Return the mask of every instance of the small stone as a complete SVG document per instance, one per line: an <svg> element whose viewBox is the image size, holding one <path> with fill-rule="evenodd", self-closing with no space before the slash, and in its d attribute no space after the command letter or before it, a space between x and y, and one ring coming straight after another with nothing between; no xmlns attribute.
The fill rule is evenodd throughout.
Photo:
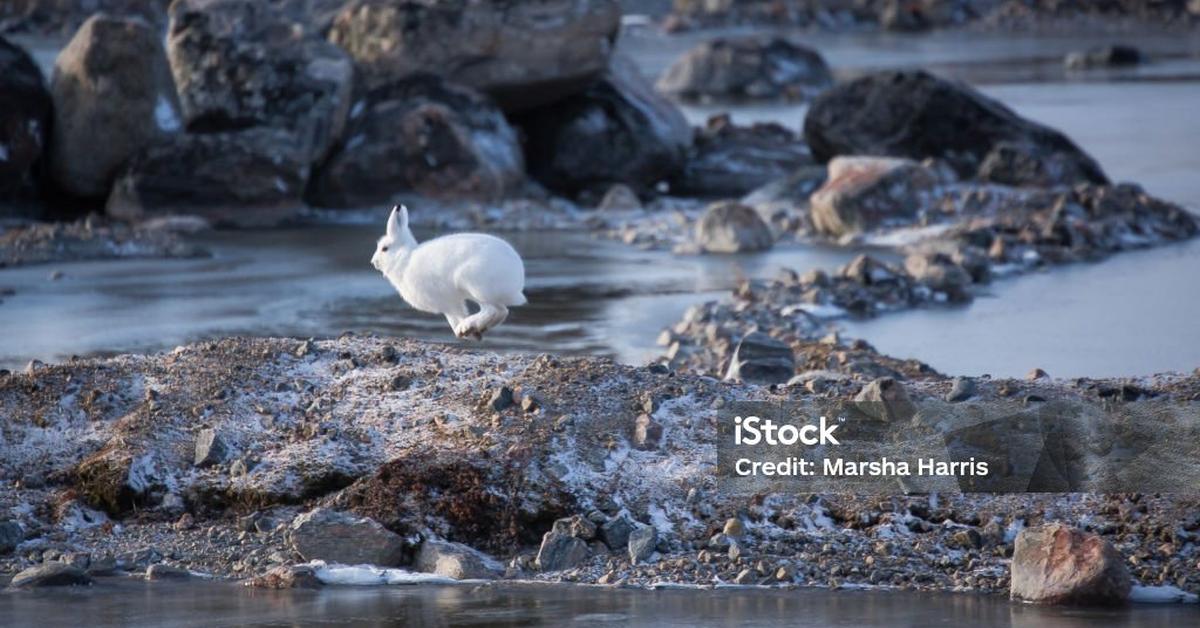
<svg viewBox="0 0 1200 628"><path fill-rule="evenodd" d="M198 434L195 444L194 466L205 467L220 463L226 454L226 447L214 429L209 428L203 430Z"/></svg>
<svg viewBox="0 0 1200 628"><path fill-rule="evenodd" d="M733 538L741 538L744 533L744 525L741 519L736 517L728 518L723 528L723 533L727 536Z"/></svg>
<svg viewBox="0 0 1200 628"><path fill-rule="evenodd" d="M709 206L696 224L695 235L696 243L705 251L711 253L732 253L762 251L771 248L774 243L774 236L771 229L757 212L752 208L734 201L722 201Z"/></svg>
<svg viewBox="0 0 1200 628"><path fill-rule="evenodd" d="M1026 376L1026 380L1030 381L1034 381L1039 379L1050 378L1047 372L1040 368L1033 368Z"/></svg>
<svg viewBox="0 0 1200 628"><path fill-rule="evenodd" d="M184 512L173 525L173 528L178 531L191 530L194 526L194 518L192 514Z"/></svg>
<svg viewBox="0 0 1200 628"><path fill-rule="evenodd" d="M910 420L917 410L910 400L904 387L901 383L890 377L884 377L875 380L866 385L854 399L858 409L869 416L882 421L891 423Z"/></svg>
<svg viewBox="0 0 1200 628"><path fill-rule="evenodd" d="M951 403L966 401L974 395L976 390L976 386L973 379L966 377L955 377L953 381L951 389L944 399Z"/></svg>
<svg viewBox="0 0 1200 628"><path fill-rule="evenodd" d="M248 585L255 587L277 589L300 588L319 588L325 584L317 578L314 568L304 565L296 565L292 566L280 566L272 569L266 573L251 580Z"/></svg>
<svg viewBox="0 0 1200 628"><path fill-rule="evenodd" d="M88 585L92 583L92 579L81 569L61 562L51 561L22 571L15 575L10 583L11 588L31 588L57 586L65 586Z"/></svg>
<svg viewBox="0 0 1200 628"><path fill-rule="evenodd" d="M642 208L642 203L634 191L628 186L624 184L618 183L609 187L603 198L597 206L597 209L606 211L619 210L634 210Z"/></svg>
<svg viewBox="0 0 1200 628"><path fill-rule="evenodd" d="M663 427L648 414L640 414L635 421L634 440L635 447L641 450L653 450L658 448L663 434Z"/></svg>
<svg viewBox="0 0 1200 628"><path fill-rule="evenodd" d="M741 381L760 384L783 383L791 379L795 372L795 359L791 346L762 332L755 332L746 335L739 341L724 378L728 381Z"/></svg>
<svg viewBox="0 0 1200 628"><path fill-rule="evenodd" d="M619 576L616 571L609 571L597 579L597 584L605 585L614 584L618 580Z"/></svg>
<svg viewBox="0 0 1200 628"><path fill-rule="evenodd" d="M537 398L531 395L525 395L521 401L521 408L523 412L528 413L536 412L540 408L540 404Z"/></svg>
<svg viewBox="0 0 1200 628"><path fill-rule="evenodd" d="M727 555L730 560L735 561L742 557L745 553L745 550L741 544L735 540L731 541L727 554Z"/></svg>
<svg viewBox="0 0 1200 628"><path fill-rule="evenodd" d="M982 535L974 528L960 529L952 535L949 544L953 547L964 549L978 549L982 547L983 543Z"/></svg>
<svg viewBox="0 0 1200 628"><path fill-rule="evenodd" d="M579 515L575 515L570 517L559 519L555 521L552 527L552 531L558 533L576 537L586 541L596 538L597 532L597 526L589 519Z"/></svg>
<svg viewBox="0 0 1200 628"><path fill-rule="evenodd" d="M658 541L656 530L653 526L648 525L638 524L629 535L628 544L628 549L630 560L635 564L644 560L654 553Z"/></svg>
<svg viewBox="0 0 1200 628"><path fill-rule="evenodd" d="M734 582L735 584L744 585L754 584L755 580L755 575L751 569L744 569L735 577Z"/></svg>
<svg viewBox="0 0 1200 628"><path fill-rule="evenodd" d="M146 571L145 579L149 581L156 580L179 579L186 579L191 577L191 573L184 569L160 563L149 566Z"/></svg>

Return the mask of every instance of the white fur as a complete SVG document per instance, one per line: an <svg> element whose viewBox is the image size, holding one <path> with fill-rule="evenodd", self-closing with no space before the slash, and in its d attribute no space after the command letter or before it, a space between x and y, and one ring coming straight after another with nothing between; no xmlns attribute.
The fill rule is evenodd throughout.
<svg viewBox="0 0 1200 628"><path fill-rule="evenodd" d="M483 333L503 322L509 313L507 307L523 305L527 302L523 292L525 275L523 262L515 250L505 241L487 234L469 233L447 235L419 244L409 230L407 208L396 206L389 217L386 234L379 239L371 264L385 276L409 305L420 311L444 315L457 337L481 338ZM466 303L469 299L479 305L479 312L470 315Z"/></svg>

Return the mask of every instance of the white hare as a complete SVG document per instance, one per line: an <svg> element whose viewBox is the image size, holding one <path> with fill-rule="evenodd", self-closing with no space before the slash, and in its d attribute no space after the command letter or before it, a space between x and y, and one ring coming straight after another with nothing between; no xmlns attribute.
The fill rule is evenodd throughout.
<svg viewBox="0 0 1200 628"><path fill-rule="evenodd" d="M407 208L396 205L389 216L385 235L379 239L371 264L384 275L409 305L420 311L444 315L457 337L482 339L482 334L503 322L507 316L509 306L520 306L527 302L523 292L525 276L523 260L507 242L494 236L477 233L450 234L418 244L409 228ZM479 305L479 312L470 315L466 303L469 299Z"/></svg>

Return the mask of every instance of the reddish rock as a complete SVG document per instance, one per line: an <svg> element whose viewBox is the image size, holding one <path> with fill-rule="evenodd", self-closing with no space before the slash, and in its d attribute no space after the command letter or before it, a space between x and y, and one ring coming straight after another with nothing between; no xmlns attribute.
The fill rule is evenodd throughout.
<svg viewBox="0 0 1200 628"><path fill-rule="evenodd" d="M1121 556L1112 545L1098 535L1081 531L1062 524L1050 524L1023 530L1016 538L1011 570L1011 599L1045 604L1068 605L1118 605L1127 603L1131 588L1131 579Z"/></svg>

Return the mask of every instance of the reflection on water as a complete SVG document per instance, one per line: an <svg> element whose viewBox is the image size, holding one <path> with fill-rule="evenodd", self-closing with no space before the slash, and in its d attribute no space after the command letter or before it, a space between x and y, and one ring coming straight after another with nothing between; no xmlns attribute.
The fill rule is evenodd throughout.
<svg viewBox="0 0 1200 628"><path fill-rule="evenodd" d="M268 232L217 232L204 237L214 259L83 263L12 269L0 273L0 287L11 287L17 293L0 303L0 367L13 368L33 359L58 360L74 355L167 349L188 341L237 334L330 337L349 331L457 342L442 317L411 311L368 261L380 228L346 225ZM661 329L675 322L690 304L726 294L740 276L769 277L785 266L802 270L844 264L855 251L818 247L782 246L763 256L678 257L662 251L646 251L576 233L503 233L526 258L528 306L513 309L508 322L491 332L481 346L492 349L609 355L629 363L643 363L655 354L654 340ZM61 269L66 276L54 282L48 279L51 269Z"/></svg>
<svg viewBox="0 0 1200 628"><path fill-rule="evenodd" d="M1013 604L997 596L802 589L789 591L732 589L648 591L576 586L517 585L386 587L283 591L254 590L227 583L151 583L108 580L87 589L0 593L0 615L8 626L77 625L86 616L88 626L185 627L324 625L481 627L532 626L632 626L694 628L710 626L977 626L983 628L1090 628L1097 625L1158 627L1195 625L1200 615L1194 606L1162 605L1113 610L1043 608Z"/></svg>

